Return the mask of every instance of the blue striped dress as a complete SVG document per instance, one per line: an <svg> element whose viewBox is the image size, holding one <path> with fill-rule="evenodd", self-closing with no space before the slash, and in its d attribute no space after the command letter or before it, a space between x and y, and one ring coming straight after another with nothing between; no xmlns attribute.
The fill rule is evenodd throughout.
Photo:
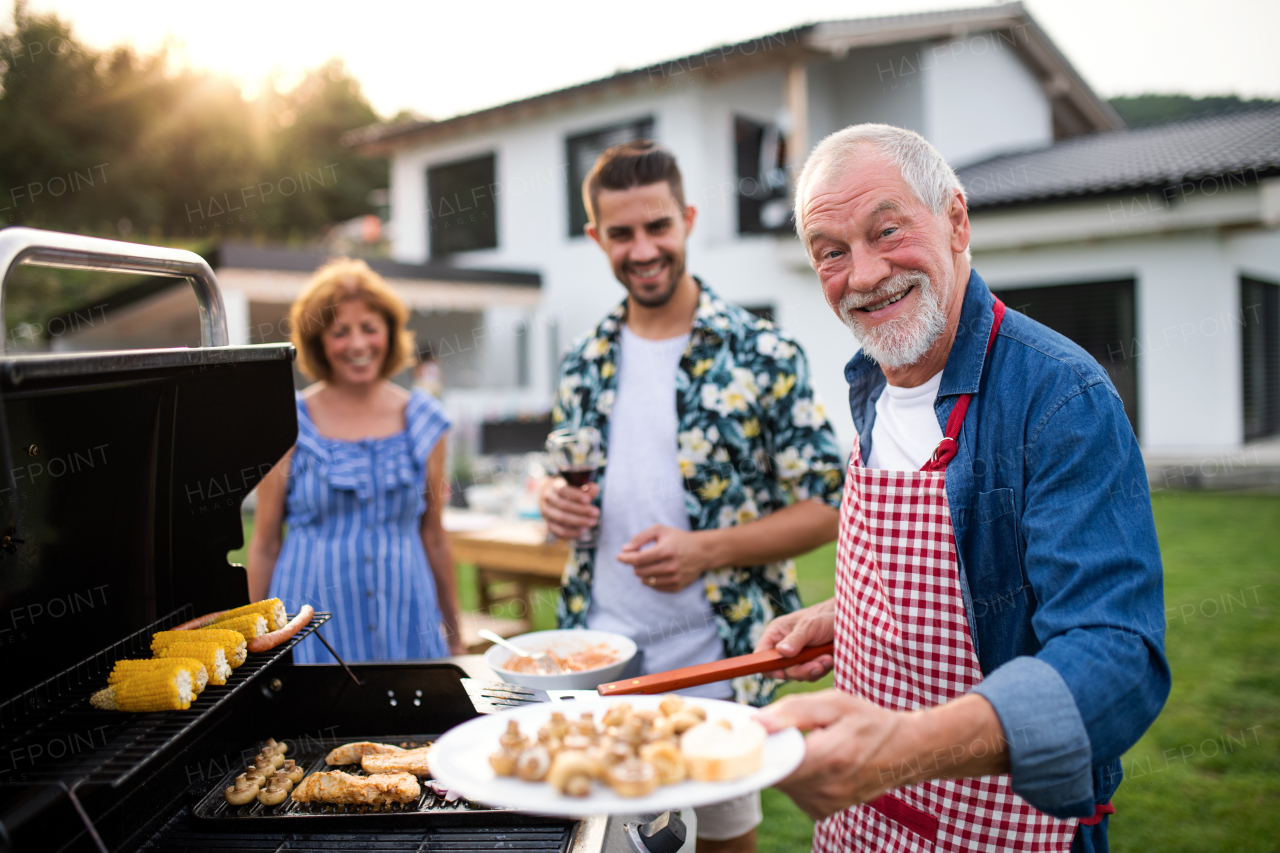
<svg viewBox="0 0 1280 853"><path fill-rule="evenodd" d="M414 390L405 410L407 429L387 437L352 442L322 436L310 416L301 393L297 397L299 433L289 473L286 501L287 531L272 579L269 595L281 598L291 613L305 602L334 616L321 631L345 661L436 659L448 655L433 575L422 542L420 523L425 510L426 459L451 425L442 406L428 394ZM310 636L293 651L297 663L334 663L333 658L318 640Z"/></svg>

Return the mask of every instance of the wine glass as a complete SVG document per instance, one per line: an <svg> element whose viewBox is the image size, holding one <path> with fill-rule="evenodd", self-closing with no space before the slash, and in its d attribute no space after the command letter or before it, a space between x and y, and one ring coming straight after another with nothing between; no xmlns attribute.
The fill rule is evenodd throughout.
<svg viewBox="0 0 1280 853"><path fill-rule="evenodd" d="M576 488L584 488L593 482L602 462L602 438L600 432L591 426L574 429L564 429L551 432L548 437L546 447L556 473ZM596 527L591 527L584 531L575 542L582 547L592 547L596 542Z"/></svg>

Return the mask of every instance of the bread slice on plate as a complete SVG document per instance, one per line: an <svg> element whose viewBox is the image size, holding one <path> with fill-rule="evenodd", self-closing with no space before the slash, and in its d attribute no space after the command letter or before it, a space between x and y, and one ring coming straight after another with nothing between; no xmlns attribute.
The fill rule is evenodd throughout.
<svg viewBox="0 0 1280 853"><path fill-rule="evenodd" d="M731 728L725 721L701 723L685 731L680 740L680 748L687 762L690 777L696 781L709 782L722 782L742 778L758 771L761 767L763 747L767 736L765 729L755 721L744 721Z"/></svg>

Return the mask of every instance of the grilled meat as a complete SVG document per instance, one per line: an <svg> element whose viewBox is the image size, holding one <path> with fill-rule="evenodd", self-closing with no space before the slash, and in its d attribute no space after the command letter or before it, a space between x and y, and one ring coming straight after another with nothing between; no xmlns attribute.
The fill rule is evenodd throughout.
<svg viewBox="0 0 1280 853"><path fill-rule="evenodd" d="M313 773L305 778L292 792L293 799L301 803L324 803L374 805L416 802L421 792L417 779L409 773L382 773L370 776L355 776L339 771Z"/></svg>
<svg viewBox="0 0 1280 853"><path fill-rule="evenodd" d="M325 760L327 765L337 765L358 764L364 756L392 753L398 753L406 751L401 747L388 744L369 742L353 742L338 747L329 752Z"/></svg>
<svg viewBox="0 0 1280 853"><path fill-rule="evenodd" d="M400 752L364 755L361 759L361 766L367 774L408 773L417 776L429 776L428 757L431 747L427 746Z"/></svg>

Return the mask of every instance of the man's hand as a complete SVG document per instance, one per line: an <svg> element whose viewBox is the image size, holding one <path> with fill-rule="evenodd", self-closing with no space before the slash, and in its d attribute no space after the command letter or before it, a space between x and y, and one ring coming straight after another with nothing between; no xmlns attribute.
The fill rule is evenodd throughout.
<svg viewBox="0 0 1280 853"><path fill-rule="evenodd" d="M756 718L772 733L793 726L809 733L805 740L805 758L795 772L777 785L815 822L851 805L869 801L904 782L895 779L889 748L893 741L900 738L909 714L890 711L863 699L833 689L815 693L790 695L764 709Z"/></svg>
<svg viewBox="0 0 1280 853"><path fill-rule="evenodd" d="M870 801L886 791L930 779L982 776L1008 772L1008 745L996 711L982 695L970 693L928 710L905 712L888 710L861 698L833 690L789 696L762 710L756 717L770 733L792 726L808 731L805 757L797 771L777 785L816 821L849 806Z"/></svg>
<svg viewBox="0 0 1280 853"><path fill-rule="evenodd" d="M677 592L697 581L707 570L718 567L710 532L692 532L661 525L656 525L643 531L625 544L617 556L618 561L634 568L636 576L646 584L661 592Z"/></svg>
<svg viewBox="0 0 1280 853"><path fill-rule="evenodd" d="M770 622L755 649L756 652L776 649L785 656L789 657L799 653L804 647L824 644L834 641L834 600L832 599L777 618ZM803 681L815 681L825 676L834 666L834 658L829 655L823 655L808 662L779 671L768 673L769 677Z"/></svg>
<svg viewBox="0 0 1280 853"><path fill-rule="evenodd" d="M571 486L563 478L557 477L547 481L541 492L539 503L541 513L551 533L558 538L565 540L573 540L598 523L600 512L592 503L599 492L599 484L593 483L581 488Z"/></svg>

